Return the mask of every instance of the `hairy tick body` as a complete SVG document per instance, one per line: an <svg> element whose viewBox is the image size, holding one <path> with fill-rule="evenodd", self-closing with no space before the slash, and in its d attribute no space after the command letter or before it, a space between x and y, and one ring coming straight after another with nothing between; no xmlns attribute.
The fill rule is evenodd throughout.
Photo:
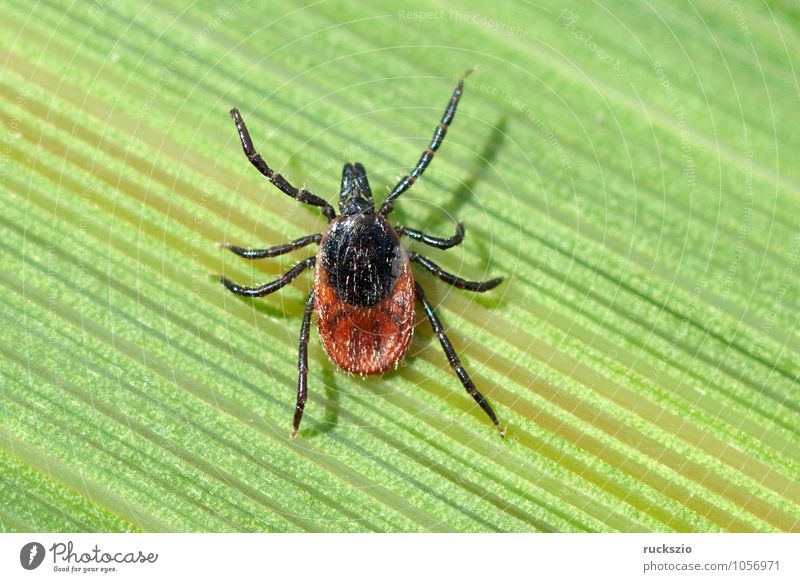
<svg viewBox="0 0 800 582"><path fill-rule="evenodd" d="M412 336L414 312L414 281L408 256L394 230L383 217L372 213L337 218L321 242L314 282L319 335L327 354L342 369L362 375L381 373L394 366L407 352Z"/></svg>
<svg viewBox="0 0 800 582"><path fill-rule="evenodd" d="M274 257L313 243L321 245L317 255L303 260L277 280L258 287L245 287L220 276L221 282L232 292L240 296L259 297L274 292L289 283L307 268L315 268L314 286L306 302L299 340L297 399L291 436L297 435L307 399L307 350L312 312L317 314L319 336L325 351L339 368L361 375L379 374L395 366L408 351L413 333L415 300L419 301L451 365L463 386L499 429L500 425L492 408L467 374L421 286L414 279L411 263L417 263L444 281L459 288L479 292L495 288L503 279L497 278L486 281L467 281L445 271L429 259L404 248L400 240L402 235L440 249L450 248L463 242L464 228L460 222L454 236L447 238L430 236L416 230L392 225L386 219L398 197L412 186L429 165L444 138L455 113L464 85L463 77L458 83L429 145L410 174L402 178L392 190L377 213L364 167L358 163L344 164L340 189L339 216L328 202L306 190L295 188L282 176L274 172L254 149L250 135L237 109L231 110L244 151L250 162L273 184L286 194L304 203L320 208L330 223L325 233L309 235L283 245L266 249L248 249L227 244L223 246L242 257L252 259Z"/></svg>

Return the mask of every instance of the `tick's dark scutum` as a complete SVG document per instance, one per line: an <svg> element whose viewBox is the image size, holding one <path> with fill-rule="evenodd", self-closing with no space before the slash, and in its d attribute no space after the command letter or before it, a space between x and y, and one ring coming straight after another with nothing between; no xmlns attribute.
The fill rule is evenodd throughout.
<svg viewBox="0 0 800 582"><path fill-rule="evenodd" d="M328 275L327 280L334 288L338 297L347 304L362 307L367 307L377 304L391 292L402 270L403 264L406 258L398 237L394 230L382 216L369 213L343 217L334 221L322 244L321 254L322 264Z"/></svg>

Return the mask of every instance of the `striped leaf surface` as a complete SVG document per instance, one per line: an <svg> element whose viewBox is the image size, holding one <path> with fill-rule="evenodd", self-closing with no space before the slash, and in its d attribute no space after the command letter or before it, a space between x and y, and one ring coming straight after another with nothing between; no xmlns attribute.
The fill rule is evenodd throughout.
<svg viewBox="0 0 800 582"><path fill-rule="evenodd" d="M687 1L603 4L435 2L228 3L10 2L0 18L0 165L0 528L14 531L800 531L800 418L798 318L800 166L795 163L800 11L790 3ZM467 225L465 244L445 252L410 244L452 272L473 280L506 274L506 283L483 296L453 289L425 272L417 273L469 371L493 404L508 432L503 440L457 381L421 312L410 354L397 370L366 380L336 370L311 333L309 403L298 439L289 440L297 371L297 340L310 275L261 300L244 300L227 293L210 274L221 273L246 285L274 279L314 249L249 263L217 247L219 241L263 248L325 229L324 217L273 189L243 157L228 109L240 108L264 157L291 181L335 202L343 161L362 161L378 199L413 165L428 142L459 74L476 65L447 139L426 174L397 204L394 222L449 237L460 219Z"/></svg>

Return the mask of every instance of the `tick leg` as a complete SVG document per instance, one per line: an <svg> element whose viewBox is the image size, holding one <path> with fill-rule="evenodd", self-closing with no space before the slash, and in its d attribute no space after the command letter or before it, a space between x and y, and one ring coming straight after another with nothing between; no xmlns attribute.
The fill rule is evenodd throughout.
<svg viewBox="0 0 800 582"><path fill-rule="evenodd" d="M500 425L495 413L490 405L483 395L478 391L462 364L445 333L441 323L427 299L420 284L415 282L416 294L417 300L421 303L434 332L437 336L451 366L466 390L489 417L500 432L501 437L505 436L505 431L501 429Z"/></svg>
<svg viewBox="0 0 800 582"><path fill-rule="evenodd" d="M247 259L259 259L273 257L284 254L312 243L318 243L322 238L323 234L313 234L296 240L286 244L265 249L251 249L223 243L220 246L229 250L238 255Z"/></svg>
<svg viewBox="0 0 800 582"><path fill-rule="evenodd" d="M409 258L412 262L416 262L435 275L444 281L458 288L478 292L484 292L494 288L503 281L502 277L495 278L485 281L468 281L447 272L431 260L414 252L409 252Z"/></svg>
<svg viewBox="0 0 800 582"><path fill-rule="evenodd" d="M307 268L314 266L316 257L312 256L299 263L293 267L278 279L258 287L245 287L231 281L225 277L220 275L220 280L223 285L233 293L241 296L252 297L259 297L267 295L283 287L289 283Z"/></svg>
<svg viewBox="0 0 800 582"><path fill-rule="evenodd" d="M422 242L430 246L441 249L449 249L461 243L464 239L465 232L463 222L459 222L457 226L456 233L452 237L446 238L435 237L427 235L420 231L400 226L394 228L399 236L405 235L414 240Z"/></svg>
<svg viewBox="0 0 800 582"><path fill-rule="evenodd" d="M234 108L229 112L236 125L244 152L251 163L273 184L286 194L304 203L322 208L322 212L330 221L336 216L334 208L325 200L304 189L299 189L290 184L282 175L274 172L263 159L261 155L255 150L248 130L238 110Z"/></svg>
<svg viewBox="0 0 800 582"><path fill-rule="evenodd" d="M427 168L445 137L449 126L454 118L457 106L463 91L464 79L474 70L470 68L458 82L450 99L440 123L435 130L429 146L423 153L411 173L401 179L390 193L382 205L379 213L383 216L387 216L393 209L394 201L414 184Z"/></svg>
<svg viewBox="0 0 800 582"><path fill-rule="evenodd" d="M308 344L310 332L310 322L311 316L314 306L314 293L312 290L307 300L300 332L298 354L298 383L296 407L293 422L293 428L289 438L295 439L301 422L308 393L307 388L308 363L307 358Z"/></svg>

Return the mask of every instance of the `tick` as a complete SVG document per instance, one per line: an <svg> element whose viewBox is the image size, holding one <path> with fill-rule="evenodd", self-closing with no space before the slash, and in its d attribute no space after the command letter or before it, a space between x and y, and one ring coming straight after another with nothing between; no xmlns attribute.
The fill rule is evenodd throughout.
<svg viewBox="0 0 800 582"><path fill-rule="evenodd" d="M320 208L329 223L325 233L308 235L283 245L265 249L251 249L225 244L221 246L246 259L260 259L278 256L313 243L320 244L317 254L300 262L276 280L257 287L244 287L220 275L220 282L235 295L260 298L285 286L308 268L314 268L314 286L306 301L299 339L297 396L291 438L295 437L299 428L308 394L307 381L308 368L307 351L312 313L316 313L321 342L330 359L343 370L364 376L381 373L397 365L409 349L413 330L415 300L419 302L453 369L464 387L504 436L495 412L465 370L424 292L412 273L411 263L415 263L456 288L483 293L501 284L502 277L483 281L468 281L445 271L430 259L404 248L399 240L404 236L439 249L453 248L464 240L464 224L459 222L454 235L448 238L430 236L418 230L390 224L387 219L397 199L423 175L443 141L456 111L469 70L457 84L429 145L412 171L397 183L377 211L364 167L359 163L345 163L342 173L338 215L327 201L304 189L294 187L281 175L273 171L255 149L244 120L236 108L231 111L245 155L261 174L284 193L301 202Z"/></svg>

